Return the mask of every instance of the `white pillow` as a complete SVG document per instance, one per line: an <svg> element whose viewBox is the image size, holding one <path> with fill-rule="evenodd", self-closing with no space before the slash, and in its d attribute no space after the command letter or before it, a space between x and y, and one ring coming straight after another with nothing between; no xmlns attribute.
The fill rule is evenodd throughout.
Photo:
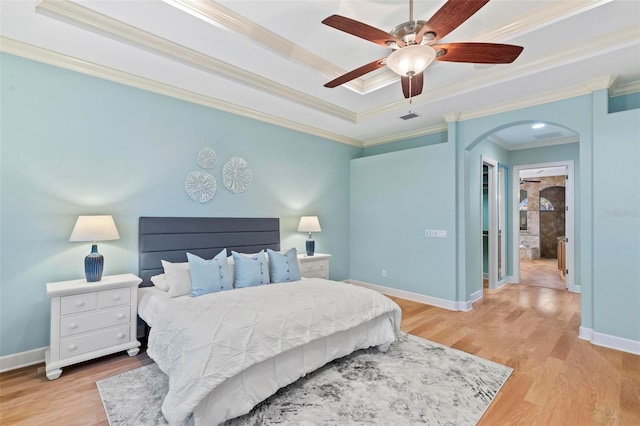
<svg viewBox="0 0 640 426"><path fill-rule="evenodd" d="M178 263L172 263L161 259L162 264L168 284L168 296L173 298L184 295L190 295L192 291L190 271L188 262Z"/></svg>
<svg viewBox="0 0 640 426"><path fill-rule="evenodd" d="M169 284L165 274L160 274L158 275L152 276L150 279L154 286L163 291L167 292L169 289Z"/></svg>

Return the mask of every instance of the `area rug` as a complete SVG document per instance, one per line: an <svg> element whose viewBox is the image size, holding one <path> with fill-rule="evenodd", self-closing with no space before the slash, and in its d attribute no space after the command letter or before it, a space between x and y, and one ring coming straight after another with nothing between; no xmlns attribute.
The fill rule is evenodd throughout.
<svg viewBox="0 0 640 426"><path fill-rule="evenodd" d="M247 415L228 421L227 426L254 425L407 425L411 424L444 425L473 425L477 423L511 373L511 368L405 333L385 354L373 349L362 350L332 362L281 390L257 406ZM168 387L168 379L155 363L96 382L111 426L137 425L167 425L161 411L161 404Z"/></svg>

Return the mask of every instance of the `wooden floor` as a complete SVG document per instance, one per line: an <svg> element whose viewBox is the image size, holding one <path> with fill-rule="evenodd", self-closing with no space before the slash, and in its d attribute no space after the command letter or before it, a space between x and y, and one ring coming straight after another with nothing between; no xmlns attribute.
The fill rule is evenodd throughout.
<svg viewBox="0 0 640 426"><path fill-rule="evenodd" d="M565 291L526 285L509 285L497 290L485 290L483 299L475 303L471 312L455 312L395 298L403 310L402 330L513 367L514 372L480 421L479 425L640 425L640 356L625 353L592 345L577 338L580 319L579 295ZM108 425L94 381L151 363L145 353L133 358L120 354L65 369L59 380L47 381L42 365L29 367L0 375L0 425Z"/></svg>
<svg viewBox="0 0 640 426"><path fill-rule="evenodd" d="M520 260L520 283L524 284L564 290L566 289L566 282L557 266L557 259L536 258L531 260Z"/></svg>

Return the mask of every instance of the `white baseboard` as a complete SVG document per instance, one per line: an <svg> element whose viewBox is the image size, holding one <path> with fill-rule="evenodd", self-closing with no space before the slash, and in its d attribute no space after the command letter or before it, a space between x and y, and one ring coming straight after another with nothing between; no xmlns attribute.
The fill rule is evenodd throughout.
<svg viewBox="0 0 640 426"><path fill-rule="evenodd" d="M0 373L13 370L32 365L44 362L45 358L44 353L48 347L44 347L23 352L0 357Z"/></svg>
<svg viewBox="0 0 640 426"><path fill-rule="evenodd" d="M568 291L575 293L581 293L581 286L579 285L573 285L568 288Z"/></svg>
<svg viewBox="0 0 640 426"><path fill-rule="evenodd" d="M471 301L457 302L425 295L397 289L359 281L350 279L345 282L355 285L369 288L384 294L409 300L442 308L454 311L467 311L472 310Z"/></svg>
<svg viewBox="0 0 640 426"><path fill-rule="evenodd" d="M579 332L579 338L589 341L593 344L638 355L640 355L640 341L633 340L619 337L597 332L590 328L580 327Z"/></svg>
<svg viewBox="0 0 640 426"><path fill-rule="evenodd" d="M504 278L497 283L497 288L495 289L499 289L504 286L513 282L513 277L511 276L505 276Z"/></svg>

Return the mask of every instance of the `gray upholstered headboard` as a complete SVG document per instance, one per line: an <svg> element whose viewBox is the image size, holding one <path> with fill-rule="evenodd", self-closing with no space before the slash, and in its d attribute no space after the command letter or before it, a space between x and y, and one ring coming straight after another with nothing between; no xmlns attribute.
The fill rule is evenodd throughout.
<svg viewBox="0 0 640 426"><path fill-rule="evenodd" d="M203 258L210 259L220 252L224 247L229 255L231 250L243 253L253 253L265 249L280 250L279 218L225 218L197 217L139 217L139 269L138 274L143 281L141 286L151 286L150 277L163 272L161 260L173 262L187 262L186 252L190 252Z"/></svg>

